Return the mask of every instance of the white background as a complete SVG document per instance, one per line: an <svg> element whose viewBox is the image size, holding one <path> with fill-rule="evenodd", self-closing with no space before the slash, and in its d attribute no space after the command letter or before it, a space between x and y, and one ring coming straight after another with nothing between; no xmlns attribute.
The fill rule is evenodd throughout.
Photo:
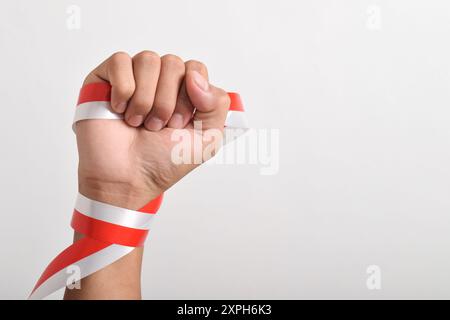
<svg viewBox="0 0 450 320"><path fill-rule="evenodd" d="M406 0L205 1L14 1L0 3L0 95L1 99L0 152L0 298L26 298L43 269L54 256L71 243L72 233L69 224L77 189L77 153L71 122L79 87L85 74L118 49L134 54L144 49L201 60L208 65L213 84L242 93L252 128L280 129L279 173L263 177L257 165L217 165L200 168L166 193L166 199L147 244L143 272L143 296L148 299L171 298L291 298L450 298L450 123L450 44L450 2ZM381 267L381 290L368 290L366 268L372 264ZM74 4L81 9L81 29L67 29L67 6Z"/></svg>

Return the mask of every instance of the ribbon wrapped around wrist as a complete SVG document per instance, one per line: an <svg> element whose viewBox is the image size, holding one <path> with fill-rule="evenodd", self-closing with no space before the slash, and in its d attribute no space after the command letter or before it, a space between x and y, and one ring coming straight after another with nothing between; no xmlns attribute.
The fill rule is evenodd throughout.
<svg viewBox="0 0 450 320"><path fill-rule="evenodd" d="M78 193L70 227L84 236L62 251L47 267L37 282L28 299L41 299L58 290L68 285L67 280L72 266L76 265L81 273L79 280L109 265L129 253L136 247L143 246L153 219L161 204L163 196L161 195L151 201L142 208L136 211L118 207L90 199ZM111 87L108 83L91 83L81 88L73 122L73 128L76 133L75 126L77 121L92 119L122 120L123 116L113 112L110 105ZM231 101L225 124L226 129L246 129L247 126L242 103L238 93L228 93Z"/></svg>

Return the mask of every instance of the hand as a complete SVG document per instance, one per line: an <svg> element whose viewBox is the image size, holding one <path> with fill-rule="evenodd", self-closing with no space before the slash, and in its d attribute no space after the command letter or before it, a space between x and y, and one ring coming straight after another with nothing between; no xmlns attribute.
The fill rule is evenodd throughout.
<svg viewBox="0 0 450 320"><path fill-rule="evenodd" d="M143 51L132 58L126 53L115 53L91 72L85 79L84 84L96 82L108 82L112 85L111 106L114 112L124 114L124 121L114 120L84 120L76 123L77 140L79 155L79 188L81 193L93 199L132 209L137 209L170 187L198 165L193 163L175 164L171 158L172 148L179 142L172 139L173 130L184 129L193 137L198 133L193 126L193 121L201 121L202 130L214 129L222 131L230 102L226 92L208 83L208 72L204 64L192 60L185 63L176 55L166 55L160 58L155 52ZM207 145L203 142L200 150L191 147L192 156L198 158L200 151L202 160L209 160L202 154ZM215 140L214 151L219 146Z"/></svg>

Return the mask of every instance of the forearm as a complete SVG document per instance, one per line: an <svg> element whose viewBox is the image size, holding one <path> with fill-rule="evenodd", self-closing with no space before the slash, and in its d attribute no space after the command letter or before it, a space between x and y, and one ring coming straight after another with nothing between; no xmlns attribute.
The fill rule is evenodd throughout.
<svg viewBox="0 0 450 320"><path fill-rule="evenodd" d="M143 247L137 247L130 253L106 267L89 276L82 279L79 288L70 289L66 288L64 299L68 300L101 299L141 299L141 288L140 283L143 252ZM137 194L130 194L125 186L115 184L107 185L97 185L91 181L88 183L80 181L79 188L79 192L89 198L95 200L124 208L136 210L142 207L149 199L146 200L141 196ZM75 232L74 242L82 238L84 236Z"/></svg>
<svg viewBox="0 0 450 320"><path fill-rule="evenodd" d="M79 288L70 289L66 288L64 296L64 300L76 300L129 299L141 299L141 289L140 282L143 251L143 246L135 249L132 252L104 268L87 277L82 279ZM80 235L75 233L75 238L79 239Z"/></svg>

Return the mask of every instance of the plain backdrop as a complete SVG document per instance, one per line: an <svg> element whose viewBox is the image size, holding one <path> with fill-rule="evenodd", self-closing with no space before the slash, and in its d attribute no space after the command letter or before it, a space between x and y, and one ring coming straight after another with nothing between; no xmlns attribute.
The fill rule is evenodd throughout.
<svg viewBox="0 0 450 320"><path fill-rule="evenodd" d="M26 298L43 269L54 256L72 242L72 231L69 224L77 190L77 152L71 122L78 91L84 76L109 55L120 50L134 54L145 49L203 61L208 67L213 84L242 93L252 129L279 129L278 174L262 175L258 165L209 165L195 171L166 193L166 198L147 243L143 271L143 297L149 299L243 299L358 298L362 299L399 298L450 298L450 81L450 2L443 0L339 0L131 1L12 1L0 3L0 92L1 106L0 145L0 299ZM367 269L374 264L381 270L381 289L369 290ZM74 7L80 9L79 29L68 23ZM50 297L61 298L61 291Z"/></svg>

